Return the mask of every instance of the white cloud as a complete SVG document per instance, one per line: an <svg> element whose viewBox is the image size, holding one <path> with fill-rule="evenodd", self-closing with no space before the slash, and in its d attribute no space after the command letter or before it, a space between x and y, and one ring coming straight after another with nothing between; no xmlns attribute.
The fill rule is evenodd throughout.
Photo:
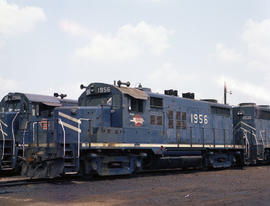
<svg viewBox="0 0 270 206"><path fill-rule="evenodd" d="M0 96L2 97L8 93L11 92L18 90L20 87L20 82L18 82L18 81L6 78L4 78L0 76L1 87L0 88L0 94L1 94Z"/></svg>
<svg viewBox="0 0 270 206"><path fill-rule="evenodd" d="M267 68L268 69L269 69L270 59L270 19L266 19L260 22L257 22L253 20L249 20L246 25L242 37L248 48L248 55L252 61L253 62L259 62L262 64L266 64Z"/></svg>
<svg viewBox="0 0 270 206"><path fill-rule="evenodd" d="M222 43L218 43L217 45L216 43L216 54L218 59L222 61L229 62L238 62L242 61L244 57L242 56L243 55L237 52L233 49L225 47Z"/></svg>
<svg viewBox="0 0 270 206"><path fill-rule="evenodd" d="M158 3L167 2L167 0L139 0L139 2L144 3Z"/></svg>
<svg viewBox="0 0 270 206"><path fill-rule="evenodd" d="M242 52L237 51L236 49L230 48L225 47L224 44L220 43L216 45L216 55L217 59L223 62L239 63L243 63L243 67L246 68L256 70L262 70L269 71L270 59L270 19L266 19L261 21L256 21L252 20L248 20L244 27L241 37L242 37L242 44L246 50Z"/></svg>
<svg viewBox="0 0 270 206"><path fill-rule="evenodd" d="M188 72L184 69L179 68L175 68L175 65L172 64L167 62L167 63L162 64L161 67L156 69L147 75L146 77L142 77L143 81L142 83L145 82L145 86L153 88L155 88L153 92L156 92L163 93L165 89L174 89L178 90L180 97L182 92L186 92L190 91L192 92L196 92L196 98L201 99L202 95L199 91L196 82L201 82L201 76Z"/></svg>
<svg viewBox="0 0 270 206"><path fill-rule="evenodd" d="M4 46L5 45L5 41L4 41L0 39L0 48Z"/></svg>
<svg viewBox="0 0 270 206"><path fill-rule="evenodd" d="M141 22L134 26L129 24L120 27L116 34L113 35L109 33L107 34L97 34L93 36L88 44L83 47L79 48L75 50L75 57L82 59L88 60L107 61L116 61L129 60L147 54L155 55L159 55L163 53L166 49L170 47L169 40L168 41L169 35L173 33L166 28L162 26L153 26L148 24L144 22ZM76 31L81 29L75 28Z"/></svg>
<svg viewBox="0 0 270 206"><path fill-rule="evenodd" d="M75 22L68 20L62 20L60 23L60 29L65 32L68 33L73 36L78 37L84 37L89 38L93 36L95 32L90 30Z"/></svg>
<svg viewBox="0 0 270 206"><path fill-rule="evenodd" d="M6 37L18 35L25 32L31 31L37 23L41 22L46 20L46 16L41 8L28 6L20 8L18 5L14 4L10 4L5 0L0 0L0 36Z"/></svg>
<svg viewBox="0 0 270 206"><path fill-rule="evenodd" d="M158 86L173 87L175 88L179 87L179 84L184 82L182 81L186 81L194 80L194 76L193 76L190 74L182 72L179 70L175 69L173 65L170 63L164 63L162 66L154 71L153 72L149 77L150 82L152 82L156 84L155 87ZM182 80L181 82L179 82L180 78Z"/></svg>

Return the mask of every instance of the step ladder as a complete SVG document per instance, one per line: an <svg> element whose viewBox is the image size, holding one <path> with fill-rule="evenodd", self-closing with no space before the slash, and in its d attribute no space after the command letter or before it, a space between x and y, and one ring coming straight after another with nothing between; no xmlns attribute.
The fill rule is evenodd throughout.
<svg viewBox="0 0 270 206"><path fill-rule="evenodd" d="M264 160L264 156L265 142L265 131L260 131L259 135L257 135L257 138L255 135L257 147L257 154L258 160Z"/></svg>
<svg viewBox="0 0 270 206"><path fill-rule="evenodd" d="M76 148L77 148L76 144L65 144L64 157L64 174L77 174L79 170L79 164L78 166L79 160L76 153Z"/></svg>
<svg viewBox="0 0 270 206"><path fill-rule="evenodd" d="M4 140L6 141L0 140L2 144L1 145L5 144L4 145L4 151L2 151L3 153L1 155L1 170L9 170L14 169L13 148L13 140L6 140L8 139Z"/></svg>

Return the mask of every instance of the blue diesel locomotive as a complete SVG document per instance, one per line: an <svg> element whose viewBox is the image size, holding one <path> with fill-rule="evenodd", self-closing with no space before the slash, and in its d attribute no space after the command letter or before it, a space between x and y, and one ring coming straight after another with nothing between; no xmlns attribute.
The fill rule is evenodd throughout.
<svg viewBox="0 0 270 206"><path fill-rule="evenodd" d="M244 160L246 165L260 163L269 163L270 161L270 107L267 105L257 105L254 103L243 103L238 106L233 108L234 126L234 135L236 139L242 139L244 146L245 150L244 155Z"/></svg>
<svg viewBox="0 0 270 206"><path fill-rule="evenodd" d="M129 87L130 83L119 82L113 85L101 83L93 83L86 87L82 86L85 90L78 100L79 106L59 107L54 109L53 118L47 123L51 125L47 131L47 135L52 135L43 139L43 146L39 142L39 137L36 137L36 142L25 149L25 159L21 174L33 177L54 177L67 174L75 174L88 175L97 174L101 176L112 175L130 174L138 171L167 168L185 168L189 167L224 168L235 166L242 166L245 149L242 139L233 137L233 118L231 106L220 104L212 100L194 100L194 93L186 93L179 97L176 90L166 90L164 94L153 93L151 89L140 86L136 88Z"/></svg>
<svg viewBox="0 0 270 206"><path fill-rule="evenodd" d="M69 105L76 105L77 101L61 99L51 96L39 95L35 94L17 93L8 93L2 100L0 104L0 171L9 170L19 170L20 166L20 162L25 158L24 155L25 148L31 144L36 141L35 135L36 136L49 138L51 136L46 132L50 126L47 121L52 118L52 113L55 108L60 106Z"/></svg>

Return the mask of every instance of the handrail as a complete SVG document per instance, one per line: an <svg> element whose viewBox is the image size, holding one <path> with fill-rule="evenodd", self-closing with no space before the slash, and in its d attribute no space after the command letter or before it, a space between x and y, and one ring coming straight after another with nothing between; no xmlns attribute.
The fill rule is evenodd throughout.
<svg viewBox="0 0 270 206"><path fill-rule="evenodd" d="M266 139L266 130L264 130L265 134L265 136L263 139L262 131L261 129L260 133L261 141L264 148L265 146L265 144L264 139Z"/></svg>
<svg viewBox="0 0 270 206"><path fill-rule="evenodd" d="M63 123L61 119L62 118L58 118L60 124L61 124L63 132L63 159L65 156L65 142L66 138L65 135L65 131Z"/></svg>
<svg viewBox="0 0 270 206"><path fill-rule="evenodd" d="M3 132L2 124L0 121L0 128L2 135L3 139L3 143L2 148L3 146L2 150L3 148L2 153L1 161L2 159L3 161L4 156L5 152L4 154L5 144L5 136Z"/></svg>
<svg viewBox="0 0 270 206"><path fill-rule="evenodd" d="M191 126L187 127L187 133L188 131L187 136L188 137L190 142L187 144L190 144L191 147L193 147L194 141L193 137L193 133L196 129L200 129L200 136L202 143L203 147L206 147L204 146L209 144L207 143L205 142L209 140L205 138L206 136L206 132L211 132L213 138L211 143L214 148L216 148L217 145L222 144L224 148L226 148L226 147L228 143L226 143L226 136L230 130L230 128L218 128L212 127L208 128L202 127L193 127ZM222 140L222 143L218 143L219 142L221 142ZM235 145L235 142L232 144Z"/></svg>
<svg viewBox="0 0 270 206"><path fill-rule="evenodd" d="M8 126L5 122L0 119L0 123L2 123L5 127L9 127Z"/></svg>
<svg viewBox="0 0 270 206"><path fill-rule="evenodd" d="M26 124L24 129L23 138L23 157L26 155L24 154L25 152L25 135L28 124L28 121L26 121Z"/></svg>
<svg viewBox="0 0 270 206"><path fill-rule="evenodd" d="M249 145L250 145L247 135L248 131L247 130L243 130L244 132L244 138L246 141L245 142L246 152L248 156L249 159L250 157L250 152Z"/></svg>
<svg viewBox="0 0 270 206"><path fill-rule="evenodd" d="M34 131L35 125L35 124L39 123L36 121L34 122L33 122L32 126L33 130L32 131L33 135L32 139L33 141L33 145L35 140L34 136L34 133L35 129Z"/></svg>
<svg viewBox="0 0 270 206"><path fill-rule="evenodd" d="M15 141L14 128L14 122L17 117L19 113L18 111L12 121L12 131L13 145L13 157L15 154Z"/></svg>
<svg viewBox="0 0 270 206"><path fill-rule="evenodd" d="M80 155L80 132L81 130L80 129L81 121L89 121L90 119L83 118L79 118L80 121L78 121L78 152L77 156L79 159Z"/></svg>

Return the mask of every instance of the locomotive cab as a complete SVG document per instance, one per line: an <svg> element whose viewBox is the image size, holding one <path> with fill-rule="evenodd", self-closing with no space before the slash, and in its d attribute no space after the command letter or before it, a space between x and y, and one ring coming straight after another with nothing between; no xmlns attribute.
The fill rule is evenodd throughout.
<svg viewBox="0 0 270 206"><path fill-rule="evenodd" d="M4 170L9 169L14 169L18 166L18 162L24 159L24 148L30 144L37 143L38 140L40 140L47 135L47 130L49 126L49 121L51 118L52 112L54 108L62 105L63 103L56 97L33 94L19 93L10 93L4 97L1 102L0 115L0 163L0 169Z"/></svg>
<svg viewBox="0 0 270 206"><path fill-rule="evenodd" d="M54 160L51 161L55 169L55 173L62 173L66 174L79 171L81 166L79 161L85 161L83 165L89 171L91 167L97 167L96 172L101 175L107 174L104 168L92 165L87 167L89 156L90 154L93 155L97 152L96 148L101 147L105 144L119 146L122 144L115 144L123 142L124 138L126 143L131 142L139 143L148 130L146 127L145 119L149 118L146 114L148 106L148 95L143 91L137 88L130 88L126 86L120 86L101 83L93 83L86 87L82 87L86 89L78 99L79 107L59 107L54 110L54 121L55 125L54 132L56 138L57 148L56 157L63 158L57 165ZM121 154L121 149L114 150L112 159L102 161L109 161L108 165L123 165L113 171L110 170L110 173L121 174L129 173L134 170L123 166L124 162L129 162L135 160L141 161L141 157L137 158L126 155L119 156L119 151ZM102 150L101 154L106 153L106 150ZM95 164L92 157L91 164ZM116 160L118 157L122 161ZM98 163L102 162L97 160ZM101 158L102 155L97 158Z"/></svg>
<svg viewBox="0 0 270 206"><path fill-rule="evenodd" d="M106 106L111 108L110 114L110 123L111 127L130 127L130 120L132 120L136 114L143 115L146 107L146 101L148 97L146 93L136 88L132 88L120 86L112 85L101 83L91 83L79 98L79 106L85 106L89 107L94 106ZM129 113L131 116L129 120L125 119L123 116L128 116Z"/></svg>

